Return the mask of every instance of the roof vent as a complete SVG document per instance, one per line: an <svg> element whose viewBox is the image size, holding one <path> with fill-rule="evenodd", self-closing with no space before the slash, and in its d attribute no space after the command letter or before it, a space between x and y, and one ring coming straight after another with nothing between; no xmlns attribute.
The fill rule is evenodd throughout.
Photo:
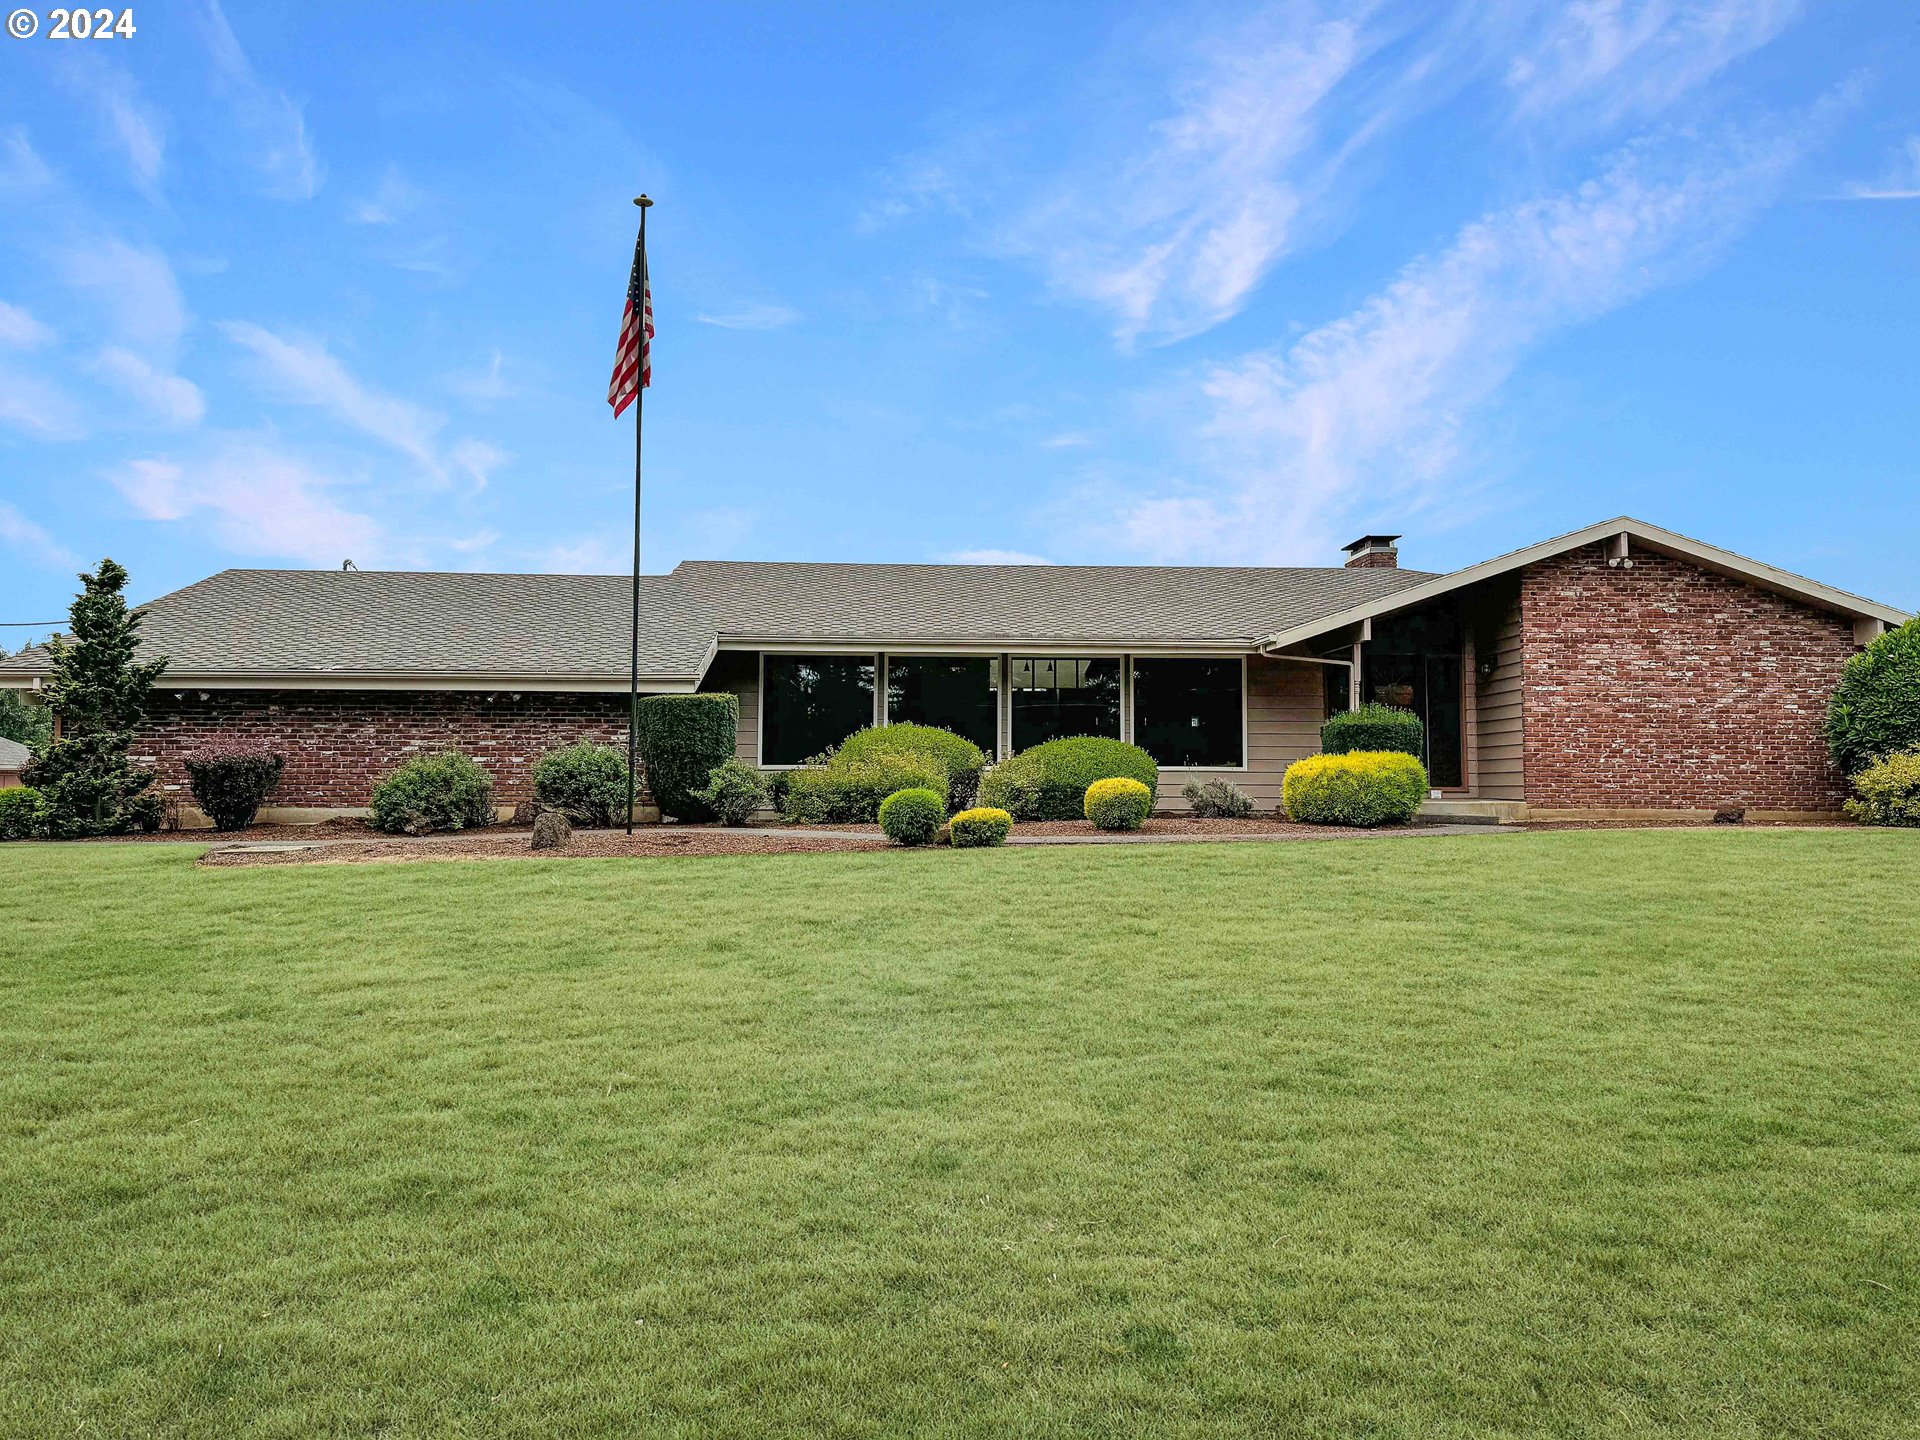
<svg viewBox="0 0 1920 1440"><path fill-rule="evenodd" d="M1364 535L1343 547L1347 557L1345 564L1347 568L1397 568L1398 562L1397 540L1403 537L1397 535Z"/></svg>

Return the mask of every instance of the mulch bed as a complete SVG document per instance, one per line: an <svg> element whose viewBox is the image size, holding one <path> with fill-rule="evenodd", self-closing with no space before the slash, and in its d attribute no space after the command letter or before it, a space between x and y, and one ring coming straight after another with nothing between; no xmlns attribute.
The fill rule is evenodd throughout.
<svg viewBox="0 0 1920 1440"><path fill-rule="evenodd" d="M423 842L387 839L331 844L311 849L263 852L231 849L211 849L198 862L204 866L232 866L494 859L556 859L756 855L881 849L887 844L878 834L817 837L745 834L718 828L648 826L630 837L620 832L576 833L566 848L533 852L527 832L495 829ZM242 840L319 838L297 834L287 837L257 835L248 830Z"/></svg>
<svg viewBox="0 0 1920 1440"><path fill-rule="evenodd" d="M163 830L154 832L90 838L79 843L174 842L188 840L212 843L323 840L381 836L366 819L349 817L332 819L317 824L285 825L259 824L237 832L221 832L209 829ZM524 834L528 827L491 826L487 834L497 834L512 828Z"/></svg>

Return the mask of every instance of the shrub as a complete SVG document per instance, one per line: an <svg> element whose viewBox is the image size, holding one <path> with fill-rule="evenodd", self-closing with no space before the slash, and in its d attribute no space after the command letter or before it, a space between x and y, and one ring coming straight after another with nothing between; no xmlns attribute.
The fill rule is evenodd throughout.
<svg viewBox="0 0 1920 1440"><path fill-rule="evenodd" d="M1145 784L1131 778L1116 777L1094 781L1086 790L1084 800L1084 817L1098 828L1110 831L1134 831L1139 829L1151 811L1154 796Z"/></svg>
<svg viewBox="0 0 1920 1440"><path fill-rule="evenodd" d="M663 813L688 821L711 820L715 813L694 794L709 783L711 771L735 754L739 703L731 693L643 696L638 705L637 743L651 794Z"/></svg>
<svg viewBox="0 0 1920 1440"><path fill-rule="evenodd" d="M1826 740L1835 763L1850 777L1883 757L1920 747L1920 617L1886 633L1849 660L1830 703L1826 725Z"/></svg>
<svg viewBox="0 0 1920 1440"><path fill-rule="evenodd" d="M283 756L258 747L237 746L189 757L184 762L194 800L220 831L240 830L252 823L260 806L279 784L284 762Z"/></svg>
<svg viewBox="0 0 1920 1440"><path fill-rule="evenodd" d="M1414 757L1395 751L1313 756L1290 765L1283 778L1283 799L1287 816L1296 822L1367 827L1409 821L1416 815L1429 787L1426 771Z"/></svg>
<svg viewBox="0 0 1920 1440"><path fill-rule="evenodd" d="M1202 782L1189 782L1183 787L1182 794L1189 806L1190 814L1196 818L1209 819L1238 819L1252 816L1255 807L1252 799L1231 782L1219 779Z"/></svg>
<svg viewBox="0 0 1920 1440"><path fill-rule="evenodd" d="M417 757L404 763L374 787L372 799L373 824L384 832L414 835L487 826L495 821L491 777L473 759L455 750L440 754Z"/></svg>
<svg viewBox="0 0 1920 1440"><path fill-rule="evenodd" d="M583 742L546 751L533 768L533 793L541 806L562 813L573 825L606 827L625 821L627 810L627 762L625 753L614 746Z"/></svg>
<svg viewBox="0 0 1920 1440"><path fill-rule="evenodd" d="M872 824L877 820L880 804L890 795L904 789L930 789L941 796L944 808L949 772L939 761L920 753L877 753L863 760L846 760L844 752L833 756L824 764L789 771L784 811L789 820L820 824Z"/></svg>
<svg viewBox="0 0 1920 1440"><path fill-rule="evenodd" d="M1866 766L1853 780L1856 797L1846 803L1847 814L1860 823L1879 826L1920 827L1920 748L1892 755Z"/></svg>
<svg viewBox="0 0 1920 1440"><path fill-rule="evenodd" d="M949 824L951 846L958 848L991 847L1004 844L1013 827L1013 818L1006 810L990 807L982 807L965 810L954 816Z"/></svg>
<svg viewBox="0 0 1920 1440"><path fill-rule="evenodd" d="M1019 820L1069 820L1082 818L1086 790L1094 781L1116 777L1134 778L1147 788L1150 800L1157 790L1158 768L1143 749L1114 739L1081 736L1050 740L1013 756L990 770L981 783L980 798L984 805L1003 808Z"/></svg>
<svg viewBox="0 0 1920 1440"><path fill-rule="evenodd" d="M931 844L946 814L946 801L941 793L931 789L911 788L897 791L882 802L878 811L879 824L888 839L899 845L920 846Z"/></svg>
<svg viewBox="0 0 1920 1440"><path fill-rule="evenodd" d="M40 832L42 820L41 798L37 790L26 786L0 787L0 841L27 839Z"/></svg>
<svg viewBox="0 0 1920 1440"><path fill-rule="evenodd" d="M729 759L711 770L707 787L694 793L696 799L708 808L727 826L745 825L755 813L769 806L768 787L760 772L738 759Z"/></svg>
<svg viewBox="0 0 1920 1440"><path fill-rule="evenodd" d="M1333 716L1324 723L1321 732L1323 752L1332 755L1365 752L1397 752L1419 757L1423 750L1424 728L1418 716L1411 711L1387 705L1370 703Z"/></svg>
<svg viewBox="0 0 1920 1440"><path fill-rule="evenodd" d="M885 754L911 753L924 755L939 761L949 777L945 791L950 805L956 809L970 806L976 796L985 759L984 753L973 742L949 730L932 726L904 722L857 731L838 746L837 758L850 762Z"/></svg>

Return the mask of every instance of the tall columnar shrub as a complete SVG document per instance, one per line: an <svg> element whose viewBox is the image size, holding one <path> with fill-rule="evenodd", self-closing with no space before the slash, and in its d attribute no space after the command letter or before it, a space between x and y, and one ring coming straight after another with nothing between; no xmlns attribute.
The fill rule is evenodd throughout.
<svg viewBox="0 0 1920 1440"><path fill-rule="evenodd" d="M284 762L282 756L259 747L235 745L205 752L184 760L194 800L219 831L241 830L252 823L260 806L279 784Z"/></svg>
<svg viewBox="0 0 1920 1440"><path fill-rule="evenodd" d="M1296 822L1371 828L1413 820L1428 792L1428 776L1417 760L1401 751L1314 755L1290 765L1283 778L1283 802L1288 817Z"/></svg>
<svg viewBox="0 0 1920 1440"><path fill-rule="evenodd" d="M1845 804L1850 817L1863 824L1882 826L1920 827L1920 750L1912 750L1885 757L1863 768L1853 779L1854 797Z"/></svg>
<svg viewBox="0 0 1920 1440"><path fill-rule="evenodd" d="M1120 777L1137 780L1148 789L1150 799L1157 792L1158 766L1144 750L1116 739L1080 736L1052 740L1023 751L992 768L982 780L979 797L983 805L1007 810L1017 821L1083 819L1086 789L1097 780Z"/></svg>
<svg viewBox="0 0 1920 1440"><path fill-rule="evenodd" d="M162 800L152 789L156 772L133 765L129 755L134 732L144 720L151 687L167 666L164 658L136 661L142 615L128 609L122 592L129 576L123 567L106 558L94 573L80 575L83 587L70 608L69 636L50 639L51 672L45 687L48 706L60 719L60 738L49 743L30 761L21 778L40 792L46 832L58 839L158 828Z"/></svg>
<svg viewBox="0 0 1920 1440"><path fill-rule="evenodd" d="M738 725L738 700L730 693L701 693L686 695L660 695L641 698L638 708L637 744L648 787L663 813L684 821L707 821L716 818L712 809L696 793L706 787L713 769L734 755Z"/></svg>
<svg viewBox="0 0 1920 1440"><path fill-rule="evenodd" d="M1335 755L1359 752L1397 751L1418 758L1423 752L1424 728L1418 716L1412 711L1382 704L1370 703L1330 717L1323 725L1321 735L1323 752Z"/></svg>
<svg viewBox="0 0 1920 1440"><path fill-rule="evenodd" d="M1835 765L1851 776L1878 759L1920 746L1920 617L1880 636L1848 662L1830 703L1826 726L1827 743Z"/></svg>
<svg viewBox="0 0 1920 1440"><path fill-rule="evenodd" d="M958 810L973 804L986 758L980 747L964 737L940 727L904 722L858 730L841 744L833 759L849 764L883 754L921 754L940 762L947 774L946 796L949 805Z"/></svg>
<svg viewBox="0 0 1920 1440"><path fill-rule="evenodd" d="M562 813L572 825L602 827L624 822L626 811L627 762L623 749L585 741L544 752L533 768L534 796L542 807Z"/></svg>
<svg viewBox="0 0 1920 1440"><path fill-rule="evenodd" d="M375 826L385 832L414 835L479 828L495 822L491 776L471 758L456 750L440 754L417 757L402 764L374 788L371 808Z"/></svg>

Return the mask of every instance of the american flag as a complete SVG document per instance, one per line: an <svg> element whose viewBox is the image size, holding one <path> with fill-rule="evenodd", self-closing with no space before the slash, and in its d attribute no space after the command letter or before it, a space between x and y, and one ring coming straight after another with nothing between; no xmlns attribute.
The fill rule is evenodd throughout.
<svg viewBox="0 0 1920 1440"><path fill-rule="evenodd" d="M651 345L654 329L643 225L637 239L608 398L617 419L634 400L639 389L651 386Z"/></svg>

